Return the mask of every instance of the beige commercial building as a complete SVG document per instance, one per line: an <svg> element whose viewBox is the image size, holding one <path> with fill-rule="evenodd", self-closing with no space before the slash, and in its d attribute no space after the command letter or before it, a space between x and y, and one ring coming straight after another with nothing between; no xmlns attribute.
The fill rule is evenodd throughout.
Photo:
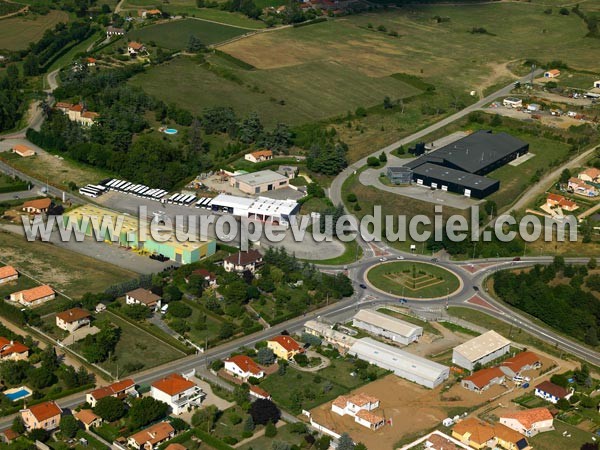
<svg viewBox="0 0 600 450"><path fill-rule="evenodd" d="M230 185L235 187L245 193L252 195L287 187L289 186L289 178L272 170L263 170L258 172L248 173L230 177Z"/></svg>

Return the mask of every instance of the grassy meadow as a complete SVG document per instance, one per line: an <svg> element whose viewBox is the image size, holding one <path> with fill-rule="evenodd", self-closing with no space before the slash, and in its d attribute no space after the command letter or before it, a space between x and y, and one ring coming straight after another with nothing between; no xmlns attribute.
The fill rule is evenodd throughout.
<svg viewBox="0 0 600 450"><path fill-rule="evenodd" d="M0 20L0 49L12 50L13 51L26 49L30 43L38 41L43 35L46 30L52 28L59 22L67 22L69 19L68 13L61 11L52 10L46 15L29 14L24 16L16 16Z"/></svg>

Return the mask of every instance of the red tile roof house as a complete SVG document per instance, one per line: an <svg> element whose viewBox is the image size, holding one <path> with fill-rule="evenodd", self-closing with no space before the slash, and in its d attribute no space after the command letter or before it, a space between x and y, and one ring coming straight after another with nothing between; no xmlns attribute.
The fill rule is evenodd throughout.
<svg viewBox="0 0 600 450"><path fill-rule="evenodd" d="M572 392L570 393L564 388L548 381L544 381L535 387L535 395L551 403L555 404L561 399L568 399L572 396Z"/></svg>
<svg viewBox="0 0 600 450"><path fill-rule="evenodd" d="M149 290L143 288L139 288L132 291L126 293L125 298L126 300L126 304L142 304L153 310L155 310L161 307L161 297L155 294Z"/></svg>
<svg viewBox="0 0 600 450"><path fill-rule="evenodd" d="M271 399L271 395L265 390L255 385L250 385L249 390L249 394L254 397L260 399Z"/></svg>
<svg viewBox="0 0 600 450"><path fill-rule="evenodd" d="M109 396L121 399L128 397L138 397L138 393L135 388L135 380L128 378L114 383L110 385L98 388L86 394L86 402L95 408L97 402L101 399Z"/></svg>
<svg viewBox="0 0 600 450"><path fill-rule="evenodd" d="M42 285L37 287L17 292L10 294L10 300L22 304L23 306L32 307L54 299L55 297L55 292L50 286L46 285Z"/></svg>
<svg viewBox="0 0 600 450"><path fill-rule="evenodd" d="M4 337L0 337L0 360L3 361L10 360L14 361L21 360L27 360L29 356L29 348L22 343L11 340Z"/></svg>
<svg viewBox="0 0 600 450"><path fill-rule="evenodd" d="M173 373L162 379L155 382L151 385L151 394L154 399L167 403L171 408L173 414L178 415L190 409L200 406L206 394L193 381L177 373Z"/></svg>
<svg viewBox="0 0 600 450"><path fill-rule="evenodd" d="M80 328L84 326L89 326L91 321L91 315L88 311L81 308L76 307L59 313L56 316L56 326L61 329L62 329L71 333Z"/></svg>
<svg viewBox="0 0 600 450"><path fill-rule="evenodd" d="M22 210L26 212L35 214L39 214L47 212L50 207L52 203L51 199L47 198L33 200L23 203Z"/></svg>
<svg viewBox="0 0 600 450"><path fill-rule="evenodd" d="M35 155L35 151L29 147L25 145L17 144L12 147L12 152L22 157L28 157L33 156Z"/></svg>
<svg viewBox="0 0 600 450"><path fill-rule="evenodd" d="M512 379L516 376L520 376L524 372L540 368L542 365L538 355L529 351L524 351L502 362L500 369L504 372L506 376Z"/></svg>
<svg viewBox="0 0 600 450"><path fill-rule="evenodd" d="M192 271L192 274L195 275L202 277L208 284L209 287L218 287L215 273L203 268ZM185 280L187 281L185 282L189 282L189 278Z"/></svg>
<svg viewBox="0 0 600 450"><path fill-rule="evenodd" d="M138 42L133 41L128 43L128 53L131 55L136 55L139 53L145 52L146 50L145 46L142 44Z"/></svg>
<svg viewBox="0 0 600 450"><path fill-rule="evenodd" d="M511 413L506 413L500 416L499 422L504 425L528 437L532 437L541 432L554 430L553 421L553 416L547 408L540 407Z"/></svg>
<svg viewBox="0 0 600 450"><path fill-rule="evenodd" d="M305 352L304 348L297 343L294 339L289 336L285 335L281 335L273 337L267 340L267 347L271 349L277 357L283 359L287 361L293 360L293 357L297 354Z"/></svg>
<svg viewBox="0 0 600 450"><path fill-rule="evenodd" d="M461 385L466 389L480 393L486 390L491 386L495 384L502 384L505 380L505 375L499 367L493 367L489 368L485 368L475 372L462 380Z"/></svg>
<svg viewBox="0 0 600 450"><path fill-rule="evenodd" d="M175 430L168 422L159 422L139 432L134 434L128 438L127 442L129 446L139 450L152 450L164 442L174 437L175 435Z"/></svg>
<svg viewBox="0 0 600 450"><path fill-rule="evenodd" d="M17 280L19 275L17 271L14 267L10 266L2 266L4 267L0 267L0 285L13 281Z"/></svg>
<svg viewBox="0 0 600 450"><path fill-rule="evenodd" d="M243 272L247 270L253 273L255 272L258 266L262 264L263 260L261 253L256 250L250 250L236 253L231 255L224 260L223 265L224 269L228 272Z"/></svg>
<svg viewBox="0 0 600 450"><path fill-rule="evenodd" d="M578 174L578 178L583 181L586 182L600 183L600 169L594 168L588 168Z"/></svg>
<svg viewBox="0 0 600 450"><path fill-rule="evenodd" d="M20 415L27 430L29 431L33 429L43 429L47 431L51 431L59 427L62 411L62 409L53 401L49 401L26 408L20 411Z"/></svg>
<svg viewBox="0 0 600 450"><path fill-rule="evenodd" d="M91 409L84 409L74 414L75 418L79 420L84 426L88 432L91 428L99 426L103 424L103 419L95 414Z"/></svg>
<svg viewBox="0 0 600 450"><path fill-rule="evenodd" d="M69 120L73 121L77 121L79 120L84 109L84 108L82 104L75 104L70 107L67 113Z"/></svg>
<svg viewBox="0 0 600 450"><path fill-rule="evenodd" d="M255 163L261 162L274 159L273 158L273 152L270 150L259 150L261 151L257 151L249 153L244 156L245 160Z"/></svg>
<svg viewBox="0 0 600 450"><path fill-rule="evenodd" d="M568 181L568 188L573 190L574 193L588 197L593 197L598 195L598 189L595 187L586 183L578 178L572 177Z"/></svg>
<svg viewBox="0 0 600 450"><path fill-rule="evenodd" d="M249 377L254 377L259 379L264 377L264 373L252 359L244 355L236 355L224 361L224 367L227 372L246 381Z"/></svg>

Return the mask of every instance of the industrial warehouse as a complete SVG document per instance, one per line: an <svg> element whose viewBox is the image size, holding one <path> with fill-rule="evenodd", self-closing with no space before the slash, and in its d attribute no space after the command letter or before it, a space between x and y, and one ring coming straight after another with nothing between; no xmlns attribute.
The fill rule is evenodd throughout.
<svg viewBox="0 0 600 450"><path fill-rule="evenodd" d="M293 221L298 212L300 206L295 200L280 200L263 197L253 198L242 197L225 194L220 194L212 200L211 207L213 211L227 213L233 215L275 224L288 225Z"/></svg>
<svg viewBox="0 0 600 450"><path fill-rule="evenodd" d="M390 371L400 377L432 389L444 382L449 376L449 368L445 366L399 349L393 346L382 343L370 338L361 338L350 349L348 354Z"/></svg>
<svg viewBox="0 0 600 450"><path fill-rule="evenodd" d="M357 312L353 319L353 326L364 330L372 334L384 337L402 345L407 345L418 340L423 334L423 328L374 310L363 309Z"/></svg>
<svg viewBox="0 0 600 450"><path fill-rule="evenodd" d="M452 363L461 367L473 371L476 364L484 365L510 352L510 341L505 338L496 332L491 330L464 343L453 349Z"/></svg>
<svg viewBox="0 0 600 450"><path fill-rule="evenodd" d="M475 198L483 198L497 191L500 186L499 181L487 178L483 176L528 153L529 149L529 144L503 132L494 134L490 131L480 130L441 148L420 157L402 166L412 170L412 179L416 184L452 192Z"/></svg>
<svg viewBox="0 0 600 450"><path fill-rule="evenodd" d="M173 236L165 242L159 242L152 239L148 233L145 241L139 241L139 224L137 219L131 216L120 215L110 210L90 205L84 205L63 214L63 221L75 220L80 226L85 217L88 221L87 227L84 232L86 236L97 238L93 223L95 220L99 225L103 219L112 220L115 229L119 230L119 236L110 235L112 230L107 228L103 230L106 235L101 238L106 242L113 243L123 247L154 254L161 254L181 264L187 264L199 261L205 257L213 255L216 251L216 240L193 242L177 242ZM120 229L116 226L122 219Z"/></svg>

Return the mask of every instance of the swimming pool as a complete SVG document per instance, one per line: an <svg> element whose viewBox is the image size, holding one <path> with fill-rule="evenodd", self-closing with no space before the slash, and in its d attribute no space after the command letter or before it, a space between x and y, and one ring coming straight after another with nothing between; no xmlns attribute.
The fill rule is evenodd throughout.
<svg viewBox="0 0 600 450"><path fill-rule="evenodd" d="M178 130L176 129L168 128L164 130L164 133L167 134L172 135L177 134Z"/></svg>
<svg viewBox="0 0 600 450"><path fill-rule="evenodd" d="M31 395L32 393L30 389L26 387L22 386L23 387L15 388L11 389L4 392L4 395L12 401L16 401L27 397Z"/></svg>

